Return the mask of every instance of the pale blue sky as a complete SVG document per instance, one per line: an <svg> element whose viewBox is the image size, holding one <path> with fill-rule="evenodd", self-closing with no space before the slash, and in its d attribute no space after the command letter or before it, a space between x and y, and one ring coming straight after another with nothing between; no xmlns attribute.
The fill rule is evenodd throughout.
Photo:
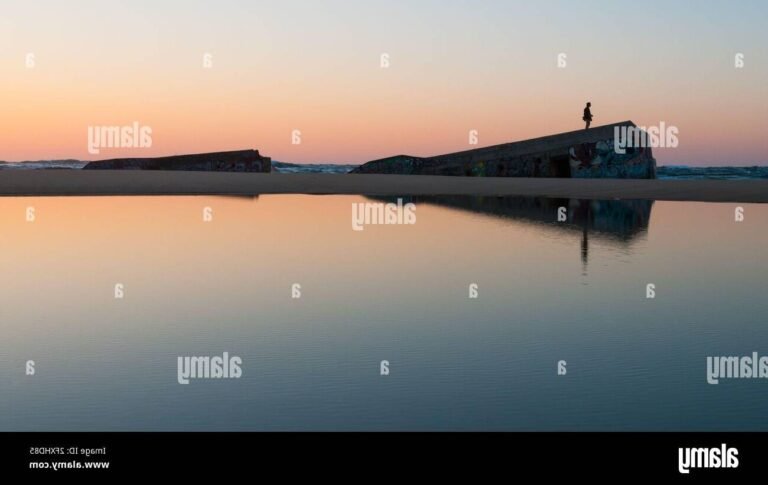
<svg viewBox="0 0 768 485"><path fill-rule="evenodd" d="M662 163L721 164L768 163L768 93L768 1L437 1L433 0L341 1L210 1L84 0L72 2L3 0L0 22L0 74L7 83L0 100L15 123L0 139L10 149L0 159L78 157L81 143L72 125L145 118L158 127L157 153L176 152L191 144L200 149L255 147L283 161L359 162L395 153L431 154L464 148L467 129L478 129L485 145L578 128L583 102L592 100L597 124L631 119L641 125L672 124L680 128L680 147L657 152ZM299 127L308 141L300 148L290 146L288 132ZM215 68L212 74L200 73L200 56L212 52ZM33 51L38 64L35 72L23 69L23 55ZM31 146L29 141L41 131L51 134L50 142ZM384 73L379 66L380 53L390 54L391 67ZM567 54L567 68L557 69L556 54ZM744 53L745 68L734 68L734 54Z"/></svg>

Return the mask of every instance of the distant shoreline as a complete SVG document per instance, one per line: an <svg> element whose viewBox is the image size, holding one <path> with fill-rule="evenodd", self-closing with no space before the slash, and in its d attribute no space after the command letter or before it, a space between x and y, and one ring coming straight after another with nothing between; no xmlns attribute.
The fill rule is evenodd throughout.
<svg viewBox="0 0 768 485"><path fill-rule="evenodd" d="M720 180L768 179L768 165L716 166L698 166L672 164L657 166L657 179L692 180L699 180L703 179ZM313 163L296 163L272 161L272 173L306 173L345 174L360 166L355 164ZM0 161L0 172L11 170L48 170L81 169L90 162L71 159L51 160L16 162L8 162Z"/></svg>
<svg viewBox="0 0 768 485"><path fill-rule="evenodd" d="M123 195L248 195L271 194L352 194L390 196L423 195L514 196L533 196L588 199L642 199L682 201L768 203L768 179L732 180L669 180L585 179L479 177L461 177L414 175L361 175L353 174L338 176L319 173L247 173L120 170L85 171L81 170L0 170L0 196L78 196Z"/></svg>
<svg viewBox="0 0 768 485"><path fill-rule="evenodd" d="M272 161L272 171L279 173L331 173L336 174L347 173L360 165L356 164L309 163L306 164ZM78 170L83 168L91 162L73 159L63 159L61 160L50 160L30 161L12 162L0 161L0 171L7 170L36 170L67 169Z"/></svg>

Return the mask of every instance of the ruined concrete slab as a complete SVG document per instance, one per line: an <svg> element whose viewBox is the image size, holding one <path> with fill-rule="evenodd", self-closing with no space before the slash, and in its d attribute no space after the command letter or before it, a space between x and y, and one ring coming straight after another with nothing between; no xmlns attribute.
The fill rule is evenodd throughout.
<svg viewBox="0 0 768 485"><path fill-rule="evenodd" d="M162 157L140 158L121 158L90 162L82 170L114 169L119 170L168 170L201 171L246 172L271 172L271 159L260 155L258 150L244 150L181 155Z"/></svg>

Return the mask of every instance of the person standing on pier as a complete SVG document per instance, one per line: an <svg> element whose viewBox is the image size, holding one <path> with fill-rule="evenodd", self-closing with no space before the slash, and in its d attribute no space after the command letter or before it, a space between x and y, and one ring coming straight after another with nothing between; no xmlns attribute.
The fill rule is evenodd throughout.
<svg viewBox="0 0 768 485"><path fill-rule="evenodd" d="M593 116L590 109L591 107L591 102L587 102L585 109L584 107L583 115L583 119L586 123L586 125L585 129L589 129Z"/></svg>

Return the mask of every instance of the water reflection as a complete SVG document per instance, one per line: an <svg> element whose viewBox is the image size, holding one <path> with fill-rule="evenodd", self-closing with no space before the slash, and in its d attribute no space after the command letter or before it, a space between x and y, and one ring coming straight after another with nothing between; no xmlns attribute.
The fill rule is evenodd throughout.
<svg viewBox="0 0 768 485"><path fill-rule="evenodd" d="M370 224L360 231L352 230L351 207L367 199L359 196L266 195L259 197L59 197L0 198L0 295L0 430L165 431L308 430L765 430L768 387L754 381L706 383L706 355L750 355L756 343L768 341L766 285L768 232L768 205L744 204L745 220L734 223L734 204L473 197L410 197L419 204L417 225ZM177 357L226 353L243 358L243 379L177 383ZM555 373L555 362L568 360L568 376ZM393 374L379 376L379 362L389 360ZM655 283L659 297L646 299L647 283ZM478 284L480 298L468 298L470 284ZM25 375L26 361L35 361L35 376ZM556 222L559 207L568 208L566 221ZM115 299L115 284L123 284L125 298ZM35 221L26 220L27 207L35 207ZM293 298L292 286L301 284L301 299ZM581 261L589 261L589 275L584 275Z"/></svg>
<svg viewBox="0 0 768 485"><path fill-rule="evenodd" d="M419 204L429 204L456 209L489 216L541 225L557 231L568 233L581 232L580 251L584 274L588 267L590 237L597 238L610 244L625 246L647 233L654 200L596 200L557 198L523 197L493 197L442 195L444 196L416 196L402 197L404 201ZM376 198L372 199L394 202L398 197ZM566 209L564 214L559 214L561 207Z"/></svg>

